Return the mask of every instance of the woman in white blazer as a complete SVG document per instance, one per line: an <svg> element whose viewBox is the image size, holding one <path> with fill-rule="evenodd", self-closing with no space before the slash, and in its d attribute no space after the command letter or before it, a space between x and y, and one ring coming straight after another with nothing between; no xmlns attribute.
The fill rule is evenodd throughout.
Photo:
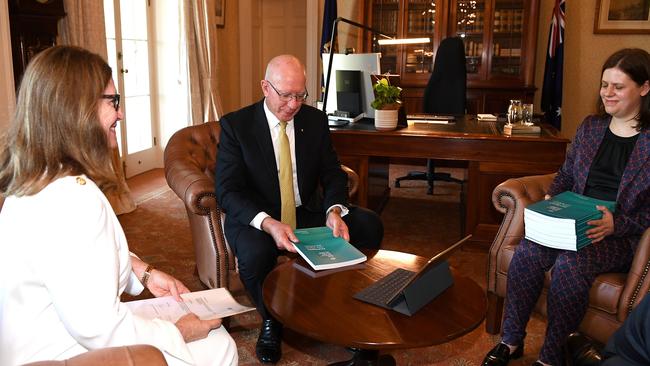
<svg viewBox="0 0 650 366"><path fill-rule="evenodd" d="M171 295L180 300L179 294L189 291L182 283L166 273L154 269L130 252L121 226L103 193L117 187L111 164L111 149L117 145L115 126L122 117L110 67L97 55L79 48L66 46L47 49L36 56L27 68L20 86L16 111L11 125L0 144L0 195L6 197L0 218L0 365L13 365L42 360L63 359L97 348L135 344L149 344L161 349L169 365L237 365L238 357L234 341L221 325L221 319L204 321L190 313L174 323L159 319L149 320L134 315L120 300L121 293L139 294L145 286L156 296Z"/></svg>

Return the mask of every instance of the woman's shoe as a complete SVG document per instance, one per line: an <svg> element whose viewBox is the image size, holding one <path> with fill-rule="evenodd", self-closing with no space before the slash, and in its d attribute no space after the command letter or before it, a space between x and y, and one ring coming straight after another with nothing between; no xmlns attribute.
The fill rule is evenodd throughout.
<svg viewBox="0 0 650 366"><path fill-rule="evenodd" d="M506 366L511 359L517 359L523 356L523 344L518 347L511 355L510 350L508 346L503 343L499 343L487 354L483 361L482 366Z"/></svg>

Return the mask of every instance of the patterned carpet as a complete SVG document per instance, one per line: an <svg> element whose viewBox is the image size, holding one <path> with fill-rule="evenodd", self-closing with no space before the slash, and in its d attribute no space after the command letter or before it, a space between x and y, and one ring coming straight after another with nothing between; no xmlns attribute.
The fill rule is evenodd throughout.
<svg viewBox="0 0 650 366"><path fill-rule="evenodd" d="M381 216L385 226L385 237L382 247L386 249L397 250L429 257L460 238L459 186L453 183L437 182L434 196L425 195L425 182L404 182L399 189L391 188L391 197ZM131 250L146 261L182 280L192 290L200 290L204 288L195 272L193 248L185 210L181 201L172 191L163 187L154 187L147 195L137 199L139 207L133 212L119 217L127 236ZM445 344L426 348L391 351L398 365L479 365L483 357L500 338L487 334L482 323L478 328L460 338ZM324 365L350 358L350 353L342 347L319 342L285 329L282 360L277 365ZM260 322L259 316L253 312L232 317L229 330L238 345L240 365L258 365L254 350ZM486 254L469 251L458 251L450 260L451 265L459 269L485 288ZM529 365L535 361L543 339L544 323L539 316L534 315L527 329L526 354L522 359L509 363L514 366ZM395 177L403 175L413 166L391 166L391 183ZM245 296L236 298L242 303L251 304ZM151 297L148 292L138 297Z"/></svg>

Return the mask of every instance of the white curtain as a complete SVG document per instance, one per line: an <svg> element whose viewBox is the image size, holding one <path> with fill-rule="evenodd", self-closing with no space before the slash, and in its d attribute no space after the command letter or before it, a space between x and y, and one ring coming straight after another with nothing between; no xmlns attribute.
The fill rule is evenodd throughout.
<svg viewBox="0 0 650 366"><path fill-rule="evenodd" d="M85 48L100 55L107 60L107 54L105 28L103 1L90 1L64 0L64 5L67 16L60 21L58 30L60 37L58 44L73 45ZM118 149L116 147L113 152L113 166L118 178L119 183L118 190L113 193L107 194L107 197L117 215L135 210L136 205L131 195L124 176Z"/></svg>
<svg viewBox="0 0 650 366"><path fill-rule="evenodd" d="M185 1L188 52L192 124L200 124L205 122L218 120L223 111L220 95L217 90L216 67L216 57L215 52L217 43L214 16L215 11L213 2L206 0Z"/></svg>

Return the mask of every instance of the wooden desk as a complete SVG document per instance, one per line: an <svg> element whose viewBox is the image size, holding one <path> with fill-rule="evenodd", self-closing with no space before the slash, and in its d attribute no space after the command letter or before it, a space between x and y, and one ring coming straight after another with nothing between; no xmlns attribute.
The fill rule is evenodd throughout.
<svg viewBox="0 0 650 366"><path fill-rule="evenodd" d="M314 339L333 344L364 349L356 363L364 365L375 365L379 360L378 350L423 347L444 343L464 335L478 326L484 318L486 311L485 291L474 281L452 269L454 284L411 317L353 299L353 295L399 267L415 272L427 262L427 258L394 251L379 250L375 251L364 251L368 258L364 268L348 270L314 278L294 267L295 259L279 265L265 278L263 290L264 301L271 314L287 327ZM380 364L390 364L390 357L382 356Z"/></svg>
<svg viewBox="0 0 650 366"><path fill-rule="evenodd" d="M357 204L380 212L389 194L388 167L390 157L423 158L464 161L469 165L466 187L463 235L473 234L471 245L487 250L495 235L502 217L494 208L491 201L492 190L507 178L556 172L564 160L568 139L561 137L554 127L544 125L540 136L517 135L508 137L501 133L503 122L480 122L470 115L458 118L456 122L451 124L415 124L395 131L381 132L375 130L372 120L365 120L340 128L332 128L331 133L334 146L342 163L355 170L360 176Z"/></svg>

